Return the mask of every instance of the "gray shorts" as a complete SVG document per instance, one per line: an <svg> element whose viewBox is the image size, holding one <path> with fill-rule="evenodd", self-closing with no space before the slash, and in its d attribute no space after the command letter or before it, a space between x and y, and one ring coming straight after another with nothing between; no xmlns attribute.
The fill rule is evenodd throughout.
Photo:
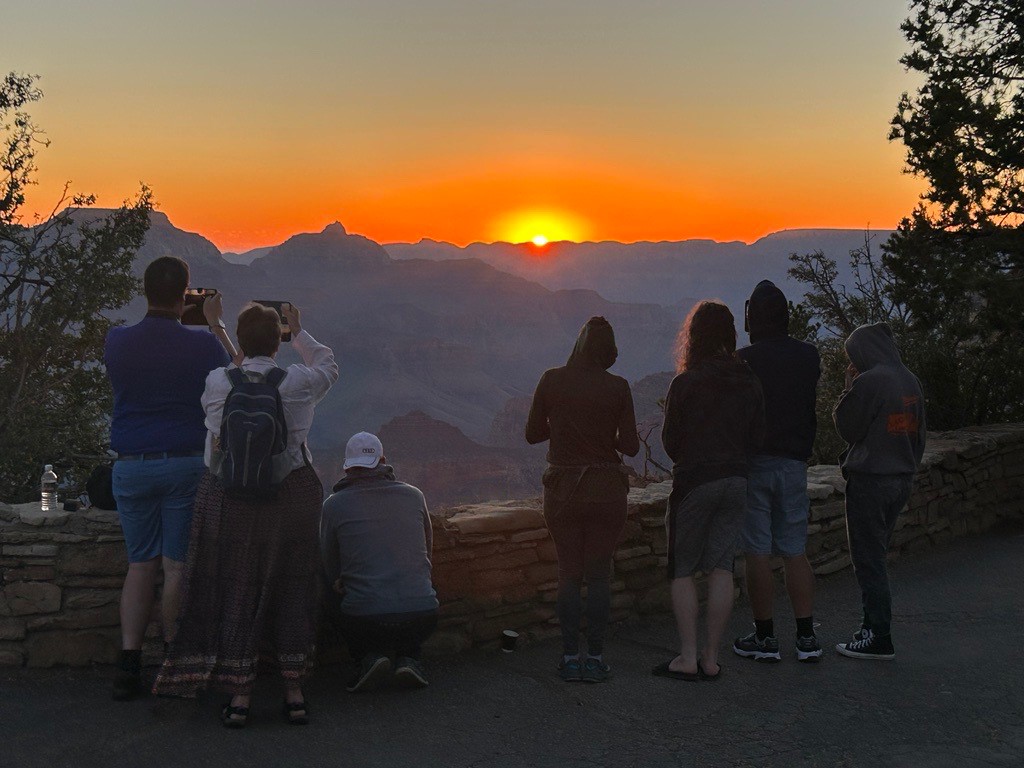
<svg viewBox="0 0 1024 768"><path fill-rule="evenodd" d="M746 479L742 477L729 477L700 485L680 500L670 498L666 520L669 548L669 578L691 577L696 571L707 573L714 569L732 571L736 549L745 514Z"/></svg>

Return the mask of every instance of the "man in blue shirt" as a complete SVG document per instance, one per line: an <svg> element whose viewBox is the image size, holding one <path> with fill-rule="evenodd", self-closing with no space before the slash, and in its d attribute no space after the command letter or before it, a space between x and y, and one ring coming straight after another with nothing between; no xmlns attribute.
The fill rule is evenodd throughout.
<svg viewBox="0 0 1024 768"><path fill-rule="evenodd" d="M141 690L140 657L145 631L153 608L156 578L162 567L164 576L161 606L165 640L171 640L179 605L182 569L186 555L194 497L205 468L203 457L206 432L200 400L209 371L226 366L235 352L222 320L222 306L219 294L204 301L204 313L214 333L183 327L180 321L189 280L188 264L175 257L159 257L148 266L143 277L148 306L146 317L134 326L112 328L107 337L104 359L115 397L111 428L111 448L119 454L113 470L113 490L127 547L129 566L121 597L122 652L112 695L117 700L133 699Z"/></svg>

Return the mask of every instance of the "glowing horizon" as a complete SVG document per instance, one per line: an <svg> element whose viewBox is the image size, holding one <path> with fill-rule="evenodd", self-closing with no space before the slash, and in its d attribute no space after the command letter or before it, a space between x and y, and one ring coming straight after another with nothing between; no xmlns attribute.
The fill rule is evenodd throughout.
<svg viewBox="0 0 1024 768"><path fill-rule="evenodd" d="M783 229L823 228L890 229L914 209L922 184L903 174L903 148L885 139L900 92L914 87L897 62L906 45L898 28L906 9L878 0L851 6L838 0L762 4L752 0L692 3L524 0L515 7L458 0L318 3L300 0L287 6L255 0L241 17L227 4L96 1L86 6L17 1L4 18L10 33L6 68L40 74L45 99L30 110L53 144L38 155L39 185L30 190L26 213L48 211L68 178L74 191L97 193L101 206L116 206L145 181L175 226L204 235L225 253L275 245L297 233L318 231L334 220L379 242L413 242L427 238L463 246L473 242L555 240L677 241L695 238L749 242Z"/></svg>

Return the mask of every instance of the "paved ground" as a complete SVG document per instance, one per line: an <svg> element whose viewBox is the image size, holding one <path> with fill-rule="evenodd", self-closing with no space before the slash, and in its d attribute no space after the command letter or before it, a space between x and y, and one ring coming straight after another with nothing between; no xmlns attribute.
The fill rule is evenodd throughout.
<svg viewBox="0 0 1024 768"><path fill-rule="evenodd" d="M554 676L558 642L544 641L510 654L484 650L429 664L432 687L418 692L383 691L355 696L343 692L343 670L322 672L307 688L315 722L305 728L289 727L280 720L278 691L266 685L245 731L225 731L216 719L220 696L197 703L151 698L121 705L108 699L110 669L0 672L0 766L15 768L75 766L472 766L503 767L648 766L1019 766L1024 764L1024 660L1020 633L1024 622L1024 535L1017 529L958 542L895 564L896 663L854 661L829 653L820 665L798 665L791 655L772 667L724 655L725 673L719 682L685 683L650 677L649 667L670 656L675 634L668 619L614 628L606 653L616 677L606 685L564 684ZM831 643L845 638L858 622L857 589L848 571L820 582L819 636ZM748 608L740 603L733 618L733 633L746 632ZM789 643L788 607L778 621Z"/></svg>

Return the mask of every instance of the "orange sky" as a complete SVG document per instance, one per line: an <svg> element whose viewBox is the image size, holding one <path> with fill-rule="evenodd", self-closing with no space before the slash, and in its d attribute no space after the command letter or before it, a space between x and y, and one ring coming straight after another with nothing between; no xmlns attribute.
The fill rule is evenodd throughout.
<svg viewBox="0 0 1024 768"><path fill-rule="evenodd" d="M189 0L174 4L101 0L87 4L16 2L4 25L17 32L5 58L9 68L41 74L45 99L32 110L53 143L39 155L40 175L28 204L35 211L49 206L65 180L114 206L145 181L175 225L203 234L225 251L274 244L299 231L316 231L333 220L384 243L432 238L461 244L502 239L676 240L694 237L750 241L778 229L806 227L890 228L913 208L922 184L901 173L903 150L885 139L900 91L913 87L897 62L905 44L897 27L906 10L886 0L855 4L826 0L696 2L584 0L487 5L466 0L399 0L275 3L215 4Z"/></svg>

